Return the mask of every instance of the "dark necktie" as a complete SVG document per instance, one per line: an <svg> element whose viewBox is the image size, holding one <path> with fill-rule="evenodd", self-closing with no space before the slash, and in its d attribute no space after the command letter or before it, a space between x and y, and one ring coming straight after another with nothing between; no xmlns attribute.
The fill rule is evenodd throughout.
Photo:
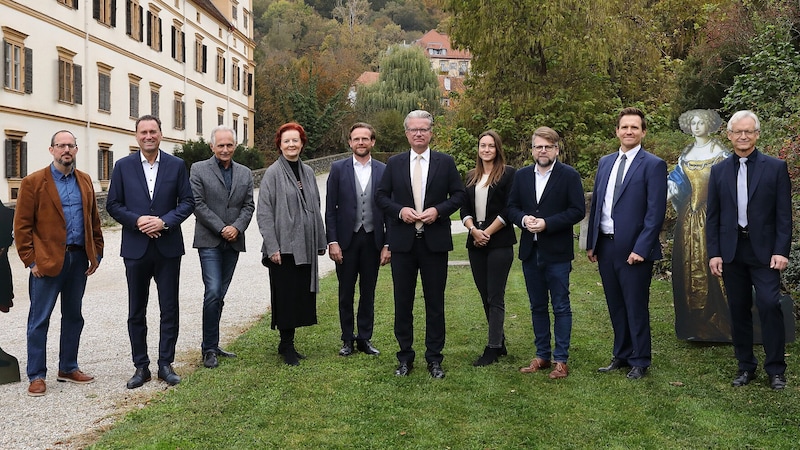
<svg viewBox="0 0 800 450"><path fill-rule="evenodd" d="M613 212L613 207L618 199L622 189L621 189L623 181L626 162L626 154L621 155L615 182L613 199L612 206L612 210Z"/></svg>

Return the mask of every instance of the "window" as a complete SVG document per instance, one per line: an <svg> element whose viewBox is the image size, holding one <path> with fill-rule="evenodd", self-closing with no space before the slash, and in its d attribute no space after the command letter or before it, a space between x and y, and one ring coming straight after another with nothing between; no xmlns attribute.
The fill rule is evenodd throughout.
<svg viewBox="0 0 800 450"><path fill-rule="evenodd" d="M139 85L141 78L133 74L129 74L129 102L130 106L129 111L129 116L132 118L138 118L140 114L139 113Z"/></svg>
<svg viewBox="0 0 800 450"><path fill-rule="evenodd" d="M243 10L243 26L244 30L248 30L249 26L250 16L249 12L247 10Z"/></svg>
<svg viewBox="0 0 800 450"><path fill-rule="evenodd" d="M240 69L238 65L238 60L234 58L232 64L232 79L231 86L234 91L240 91Z"/></svg>
<svg viewBox="0 0 800 450"><path fill-rule="evenodd" d="M448 62L446 61L440 61L440 72L447 72L448 70Z"/></svg>
<svg viewBox="0 0 800 450"><path fill-rule="evenodd" d="M175 91L173 114L173 121L174 125L173 128L177 130L181 130L185 129L185 103L183 100L183 94Z"/></svg>
<svg viewBox="0 0 800 450"><path fill-rule="evenodd" d="M172 27L172 57L177 61L182 63L185 62L185 33L179 29L183 25L176 21Z"/></svg>
<svg viewBox="0 0 800 450"><path fill-rule="evenodd" d="M116 0L93 0L93 18L101 23L112 27L116 27L116 16L115 12L116 6Z"/></svg>
<svg viewBox="0 0 800 450"><path fill-rule="evenodd" d="M162 41L161 20L158 16L159 9L151 4L150 7L152 9L147 12L147 21L148 25L147 40L147 45L157 51L162 51Z"/></svg>
<svg viewBox="0 0 800 450"><path fill-rule="evenodd" d="M98 62L98 110L105 112L111 112L111 70L114 68L103 63Z"/></svg>
<svg viewBox="0 0 800 450"><path fill-rule="evenodd" d="M97 176L99 181L106 181L110 180L111 173L113 172L113 168L114 162L113 153L110 149L113 144L109 143L104 143L100 142L99 147L97 160L98 162L98 172Z"/></svg>
<svg viewBox="0 0 800 450"><path fill-rule="evenodd" d="M236 23L238 19L238 2L234 0L233 2L232 0L232 16L231 14L232 20L235 24Z"/></svg>
<svg viewBox="0 0 800 450"><path fill-rule="evenodd" d="M159 106L160 99L159 92L161 86L155 83L150 83L151 93L151 115L156 117L160 117L159 114L160 109Z"/></svg>
<svg viewBox="0 0 800 450"><path fill-rule="evenodd" d="M6 138L4 145L5 149L5 159L6 165L5 178L10 179L21 179L27 175L27 142L22 141L28 132L13 130L5 130ZM16 191L12 190L11 198L16 200Z"/></svg>
<svg viewBox="0 0 800 450"><path fill-rule="evenodd" d="M82 75L81 66L74 64L73 59L76 53L62 47L57 47L58 57L58 98L59 102L71 104L82 104Z"/></svg>
<svg viewBox="0 0 800 450"><path fill-rule="evenodd" d="M198 136L202 136L203 132L203 102L199 100L196 100L196 133Z"/></svg>
<svg viewBox="0 0 800 450"><path fill-rule="evenodd" d="M217 112L218 118L217 125L223 125L224 121L224 114L225 110L222 108L217 108Z"/></svg>
<svg viewBox="0 0 800 450"><path fill-rule="evenodd" d="M10 28L3 26L2 28L4 36L3 45L3 58L4 88L8 90L15 91L21 93L32 93L32 84L33 80L32 71L33 66L32 59L32 49L24 47L24 41L28 35L16 31Z"/></svg>
<svg viewBox="0 0 800 450"><path fill-rule="evenodd" d="M225 65L224 50L218 48L217 63L216 81L219 83L225 84Z"/></svg>
<svg viewBox="0 0 800 450"><path fill-rule="evenodd" d="M248 141L249 122L248 118L243 118L243 131L241 137L242 135L242 144L246 145Z"/></svg>
<svg viewBox="0 0 800 450"><path fill-rule="evenodd" d="M237 114L233 114L232 123L232 127L236 135L238 135L238 127L239 115Z"/></svg>
<svg viewBox="0 0 800 450"><path fill-rule="evenodd" d="M245 87L245 95L249 96L253 95L253 73L249 72L249 70L248 70L246 75L247 79Z"/></svg>
<svg viewBox="0 0 800 450"><path fill-rule="evenodd" d="M58 2L59 3L70 8L74 9L78 9L78 0L57 0Z"/></svg>
<svg viewBox="0 0 800 450"><path fill-rule="evenodd" d="M126 0L126 34L132 38L140 42L143 42L143 22L142 17L143 9L138 0Z"/></svg>
<svg viewBox="0 0 800 450"><path fill-rule="evenodd" d="M196 35L195 48L195 71L202 73L207 73L207 46L202 43L203 37L199 35Z"/></svg>

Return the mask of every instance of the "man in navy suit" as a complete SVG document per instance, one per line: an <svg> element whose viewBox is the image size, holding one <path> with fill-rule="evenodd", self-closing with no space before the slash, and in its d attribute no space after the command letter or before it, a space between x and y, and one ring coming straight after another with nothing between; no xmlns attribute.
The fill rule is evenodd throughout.
<svg viewBox="0 0 800 450"><path fill-rule="evenodd" d="M666 209L666 162L644 150L641 143L646 133L646 120L643 112L636 108L625 108L618 114L616 134L620 142L619 151L600 159L592 197L587 238L587 255L590 261L597 262L614 332L613 357L609 366L598 368L599 372L608 372L631 366L627 379L642 379L651 363L651 333L649 317L649 292L654 262L663 256L659 236L664 220Z"/></svg>
<svg viewBox="0 0 800 450"><path fill-rule="evenodd" d="M736 157L729 158L712 167L709 183L706 234L710 270L715 276L722 277L726 290L732 322L732 338L739 371L731 384L735 387L747 385L755 378L758 363L753 351L752 291L755 290L755 302L759 313L765 354L764 367L773 389L780 390L786 387L785 338L784 319L780 304L780 272L787 267L792 235L792 213L790 180L786 162L761 153L755 147L760 131L760 121L752 111L737 111L727 124L727 136L732 143Z"/></svg>
<svg viewBox="0 0 800 450"><path fill-rule="evenodd" d="M185 253L180 225L194 211L194 201L185 164L182 160L159 149L162 137L160 120L156 116L144 115L136 121L136 138L141 150L119 160L113 170L107 200L107 212L123 226L121 252L126 269L129 303L128 328L135 372L127 384L128 389L138 388L151 379L147 346L146 308L148 303L150 280L155 279L158 290L160 313L160 336L158 362L158 377L171 385L179 384L180 378L172 369L179 326L178 292L181 257Z"/></svg>
<svg viewBox="0 0 800 450"><path fill-rule="evenodd" d="M371 151L376 141L375 130L370 124L358 122L351 126L348 141L353 153L352 157L332 163L327 182L325 225L330 259L336 263L336 271L339 284L338 292L339 314L343 345L339 352L340 356L350 356L356 349L368 355L376 355L380 353L371 343L374 321L374 305L379 266L389 263L391 255L386 240L384 213L375 203L375 193L385 170L385 164L372 158ZM357 334L354 334L355 323L354 302L356 282L359 278L360 299L358 305Z"/></svg>
<svg viewBox="0 0 800 450"><path fill-rule="evenodd" d="M447 277L448 252L453 249L450 215L459 209L466 200L465 188L452 157L428 148L432 137L433 116L428 111L416 110L409 113L404 120L404 129L412 151L390 157L376 195L377 203L387 216L395 305L395 333L400 349L397 353L399 364L394 374L407 377L412 369L415 356L413 348L413 308L418 272L421 277L426 311L426 358L430 375L434 378L444 378L445 373L441 365L445 340L444 295Z"/></svg>
<svg viewBox="0 0 800 450"><path fill-rule="evenodd" d="M519 257L521 261L529 298L536 349L536 356L528 366L519 370L524 373L533 373L556 365L549 375L551 379L566 378L569 372L567 363L572 327L572 315L569 294L569 275L572 269L571 262L574 258L573 226L585 217L585 204L581 179L577 171L557 160L560 138L556 131L547 127L541 127L534 131L532 139L532 152L536 163L517 171L508 204L509 219L522 229ZM555 352L551 352L551 341L549 305L552 301L554 321L553 329Z"/></svg>

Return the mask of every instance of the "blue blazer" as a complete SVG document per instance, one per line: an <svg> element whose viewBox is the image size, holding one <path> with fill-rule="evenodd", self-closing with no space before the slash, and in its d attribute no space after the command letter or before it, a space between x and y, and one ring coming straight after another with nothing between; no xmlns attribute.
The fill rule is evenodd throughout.
<svg viewBox="0 0 800 450"><path fill-rule="evenodd" d="M754 253L761 264L769 265L772 255L781 255L788 258L791 245L792 226L791 186L786 162L759 152L755 150L750 157L756 154L754 164L748 164L749 177L747 213L749 234ZM735 256L738 239L737 196L736 192L738 157L734 155L712 166L709 182L706 231L708 258L721 257L726 264L732 262Z"/></svg>
<svg viewBox="0 0 800 450"><path fill-rule="evenodd" d="M632 161L623 181L622 190L613 209L615 248L617 252L612 258L626 260L632 251L641 256L648 262L663 258L659 235L662 228L666 212L667 168L664 161L641 148L638 152L636 158ZM618 156L618 151L600 158L596 176L590 211L589 226L587 236L587 250L595 250L600 229L600 216L612 168Z"/></svg>
<svg viewBox="0 0 800 450"><path fill-rule="evenodd" d="M356 221L356 211L358 199L356 191L356 180L353 167L353 156L334 162L331 166L327 182L325 223L327 242L337 242L343 250L348 248L351 242ZM384 213L378 206L375 200L377 190L385 170L385 164L373 158L371 162L371 188L373 199L371 206L373 217L375 247L380 250L386 242L385 224Z"/></svg>
<svg viewBox="0 0 800 450"><path fill-rule="evenodd" d="M516 172L508 204L509 217L514 224L521 228L522 219L526 214L545 219L546 228L538 237L539 258L544 262L555 263L572 261L574 256L573 226L585 217L585 203L581 178L577 171L568 165L556 161L549 179L539 202L536 201L536 164L527 166ZM534 244L533 234L522 228L518 259L525 261L530 255Z"/></svg>
<svg viewBox="0 0 800 450"><path fill-rule="evenodd" d="M136 152L117 161L113 170L107 198L106 209L113 218L123 226L122 235L121 253L122 258L139 259L144 255L151 238L137 229L136 222L140 216L147 215L158 216L169 226L168 230L163 231L158 239L152 239L161 255L168 258L184 255L184 245L180 224L190 216L194 209L194 201L187 170L183 160L160 150L159 168L152 200L150 198L141 161L141 152Z"/></svg>
<svg viewBox="0 0 800 450"><path fill-rule="evenodd" d="M466 192L452 156L431 150L431 158L429 166L424 203L424 209L435 207L438 212L438 218L434 223L424 225L424 241L431 252L447 252L453 249L450 215L459 209L466 200ZM399 218L400 210L404 207L415 208L411 183L409 150L389 159L376 196L376 201L387 217L389 251L407 252L412 249L416 232L414 224L407 224Z"/></svg>

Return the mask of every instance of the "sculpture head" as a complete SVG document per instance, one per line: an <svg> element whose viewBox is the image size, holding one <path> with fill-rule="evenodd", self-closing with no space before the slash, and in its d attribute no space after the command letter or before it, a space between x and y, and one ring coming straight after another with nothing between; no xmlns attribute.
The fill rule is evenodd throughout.
<svg viewBox="0 0 800 450"><path fill-rule="evenodd" d="M705 109L696 109L687 111L680 115L678 120L681 130L686 133L696 137L702 136L706 136L717 131L720 127L722 123L722 119L716 111Z"/></svg>

